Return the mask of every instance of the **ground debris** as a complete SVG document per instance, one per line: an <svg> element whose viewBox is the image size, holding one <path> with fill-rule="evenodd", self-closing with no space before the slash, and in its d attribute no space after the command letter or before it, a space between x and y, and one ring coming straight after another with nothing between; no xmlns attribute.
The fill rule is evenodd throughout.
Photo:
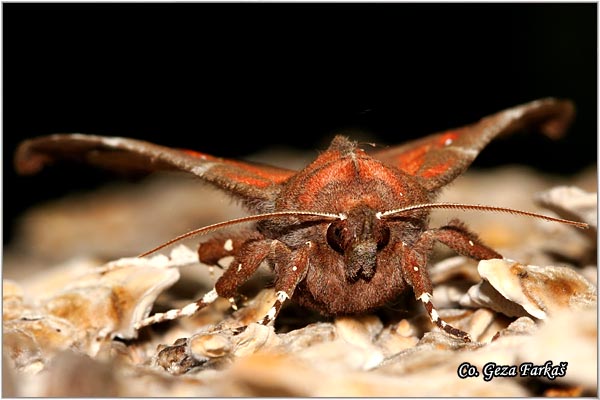
<svg viewBox="0 0 600 400"><path fill-rule="evenodd" d="M185 245L148 258L125 257L106 263L88 246L89 257L73 256L71 251L85 235L74 235L70 226L60 235L56 224L76 211L77 220L84 217L79 209L69 210L78 201L76 197L64 206L52 206L50 219L37 212L24 231L35 232L34 239L51 246L53 229L61 241L59 248L71 258L34 274L21 274L13 269L3 281L3 394L11 396L140 397L316 396L471 397L511 397L571 395L595 397L597 390L597 268L592 254L596 240L570 227L490 214L460 217L506 259L476 261L437 249L429 270L434 287L433 300L442 319L472 336L471 344L447 335L430 322L422 308L410 304L390 305L399 311L395 320L387 313L302 320L293 307L283 308L281 317L295 322L284 329L255 323L269 310L276 296L273 288L251 289L235 300L236 311L228 299L219 299L193 316L136 331L133 325L150 314L184 306L208 292L222 271L212 271L196 262L196 252ZM588 186L584 192L524 169L508 168L489 172L467 173L445 192L440 201L464 201L527 209L533 204L532 192L540 192L538 203L560 215L573 217L595 225L595 197ZM493 366L519 367L528 363L541 369L549 360L558 372L562 363L567 363L565 376L500 377L503 370L493 374ZM113 242L119 242L119 230L102 225L103 206L82 227L92 226ZM9 262L14 267L27 269L28 256L19 260L12 248ZM149 230L145 223L122 230L130 241L132 232ZM111 209L128 202L121 194L109 202ZM433 214L432 226L442 226L449 218ZM174 183L167 183L169 190L188 194L188 189L174 190ZM222 201L210 201L219 215ZM190 212L195 208L187 204L179 213ZM152 226L169 225L166 217ZM478 376L459 376L470 371L478 371ZM147 191L160 193L153 182ZM111 196L103 191L102 202ZM85 201L86 211L94 203ZM142 252L147 244L136 244ZM28 242L22 236L19 247ZM143 201L136 195L135 205Z"/></svg>

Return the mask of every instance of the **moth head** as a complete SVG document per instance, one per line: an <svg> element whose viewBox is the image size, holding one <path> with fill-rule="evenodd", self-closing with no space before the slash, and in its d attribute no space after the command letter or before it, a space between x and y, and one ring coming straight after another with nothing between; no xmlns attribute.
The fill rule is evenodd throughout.
<svg viewBox="0 0 600 400"><path fill-rule="evenodd" d="M586 228L587 224L514 209L492 206L449 203L423 203L397 209L380 212L376 212L365 206L359 206L346 213L341 215L341 218L330 223L327 229L326 237L328 245L335 251L343 256L344 260L347 279L352 282L362 279L369 281L373 276L376 269L378 252L383 249L389 244L391 235L389 224L390 220L403 219L411 220L411 215L420 214L431 209L438 209L471 210L493 212L501 212L543 219L549 221L564 223L581 228ZM424 215L420 215L421 220Z"/></svg>
<svg viewBox="0 0 600 400"><path fill-rule="evenodd" d="M344 219L334 221L328 226L326 236L328 245L335 251L343 256L346 268L346 276L348 280L355 281L359 279L370 280L375 272L378 251L382 249L389 243L390 235L390 230L386 222L377 217L375 212L367 207L357 207L346 214Z"/></svg>

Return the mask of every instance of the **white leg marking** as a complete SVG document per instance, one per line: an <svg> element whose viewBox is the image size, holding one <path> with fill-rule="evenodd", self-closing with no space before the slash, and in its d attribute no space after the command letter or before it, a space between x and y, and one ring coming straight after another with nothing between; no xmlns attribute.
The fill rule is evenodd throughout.
<svg viewBox="0 0 600 400"><path fill-rule="evenodd" d="M201 301L204 303L208 304L213 302L219 297L216 291L216 289L212 289L212 290L206 293L203 297Z"/></svg>
<svg viewBox="0 0 600 400"><path fill-rule="evenodd" d="M197 311L198 311L199 307L197 303L191 303L182 308L181 311L181 315L187 316L191 316L192 315Z"/></svg>
<svg viewBox="0 0 600 400"><path fill-rule="evenodd" d="M232 309L236 311L238 310L238 308L236 304L235 303L235 299L232 297L228 299L228 300L230 304Z"/></svg>
<svg viewBox="0 0 600 400"><path fill-rule="evenodd" d="M431 314L431 318L433 322L437 322L439 320L439 316L436 310L434 309L432 309Z"/></svg>
<svg viewBox="0 0 600 400"><path fill-rule="evenodd" d="M431 300L432 296L430 293L424 292L418 299L424 303L429 303Z"/></svg>
<svg viewBox="0 0 600 400"><path fill-rule="evenodd" d="M262 323L266 325L275 319L276 314L281 307L284 301L288 299L289 299L289 295L284 291L278 291L276 294L277 300L276 298L276 303L272 306L263 320ZM279 302L279 306L278 308L278 304Z"/></svg>
<svg viewBox="0 0 600 400"><path fill-rule="evenodd" d="M288 299L289 299L289 295L284 291L279 291L276 293L277 299L278 301L283 302Z"/></svg>
<svg viewBox="0 0 600 400"><path fill-rule="evenodd" d="M277 311L275 305L274 307L273 305L267 314L267 318L269 322L270 321L274 320L276 312Z"/></svg>
<svg viewBox="0 0 600 400"><path fill-rule="evenodd" d="M232 251L233 249L233 243L231 239L227 239L224 244L223 248L227 251Z"/></svg>

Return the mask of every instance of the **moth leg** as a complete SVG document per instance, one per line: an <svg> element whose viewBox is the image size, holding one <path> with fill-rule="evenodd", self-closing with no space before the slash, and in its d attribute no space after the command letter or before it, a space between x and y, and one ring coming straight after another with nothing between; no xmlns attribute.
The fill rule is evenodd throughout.
<svg viewBox="0 0 600 400"><path fill-rule="evenodd" d="M479 260L497 258L503 258L498 252L483 244L476 234L469 231L463 223L455 219L447 225L440 228L429 230L423 233L418 242L413 246L413 250L409 252L409 256L405 258L407 263L404 270L409 283L413 288L416 298L422 302L432 321L443 330L454 336L461 337L466 341L470 341L469 334L451 326L441 319L435 307L431 301L432 297L432 285L428 274L426 270L427 256L431 251L435 240L443 243L460 254Z"/></svg>
<svg viewBox="0 0 600 400"><path fill-rule="evenodd" d="M416 299L421 301L431 320L434 323L442 330L453 336L458 337L467 342L471 341L469 334L450 325L440 318L435 306L431 301L433 289L429 275L426 267L428 256L432 250L433 244L436 238L436 230L430 230L424 232L416 243L410 248L403 243L402 244L404 256L402 260L402 267L405 278L409 284L413 289Z"/></svg>
<svg viewBox="0 0 600 400"><path fill-rule="evenodd" d="M287 246L278 241L275 250L275 270L277 278L275 282L275 289L277 298L268 312L259 323L263 325L268 325L274 321L284 303L287 299L291 298L296 287L301 280L305 278L308 268L310 251L313 245L309 240L304 246L295 251L290 250Z"/></svg>
<svg viewBox="0 0 600 400"><path fill-rule="evenodd" d="M214 288L196 301L191 303L180 309L172 309L163 313L157 313L136 323L135 328L138 330L143 327L169 320L173 320L185 316L190 316L213 302L219 297L230 299L236 294L238 287L248 280L257 269L269 253L272 247L273 240L252 240L243 244L238 254L229 267L217 281Z"/></svg>
<svg viewBox="0 0 600 400"><path fill-rule="evenodd" d="M200 262L210 266L216 266L222 269L225 268L219 262L222 258L236 254L240 249L243 244L249 240L257 239L261 236L256 231L242 230L229 235L216 235L208 240L199 244L197 251Z"/></svg>
<svg viewBox="0 0 600 400"><path fill-rule="evenodd" d="M456 219L452 219L446 226L433 230L435 239L454 250L461 255L467 256L476 260L481 260L497 258L504 258L499 253L482 243L478 236L474 233L470 232L463 223Z"/></svg>
<svg viewBox="0 0 600 400"><path fill-rule="evenodd" d="M277 241L264 239L265 240L254 240L244 243L239 252L231 263L228 268L218 280L215 285L215 289L219 296L230 299L237 294L237 289L250 278L269 254Z"/></svg>

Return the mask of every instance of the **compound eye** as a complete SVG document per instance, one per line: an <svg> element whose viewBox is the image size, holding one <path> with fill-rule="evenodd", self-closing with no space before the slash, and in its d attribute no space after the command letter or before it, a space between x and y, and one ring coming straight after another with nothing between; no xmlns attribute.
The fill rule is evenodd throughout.
<svg viewBox="0 0 600 400"><path fill-rule="evenodd" d="M377 244L377 249L380 250L384 248L388 243L390 238L390 232L389 227L386 226L385 225L381 231L381 235L378 237Z"/></svg>
<svg viewBox="0 0 600 400"><path fill-rule="evenodd" d="M343 227L340 222L335 222L330 224L327 230L327 241L331 248L337 252L343 255L342 240L342 235Z"/></svg>

